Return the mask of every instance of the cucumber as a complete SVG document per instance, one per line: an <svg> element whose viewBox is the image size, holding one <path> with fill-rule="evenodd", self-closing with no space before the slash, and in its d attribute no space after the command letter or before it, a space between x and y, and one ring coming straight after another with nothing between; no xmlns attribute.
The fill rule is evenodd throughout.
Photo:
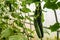
<svg viewBox="0 0 60 40"><path fill-rule="evenodd" d="M39 38L41 38L41 33L36 20L34 18L34 24L36 32Z"/></svg>
<svg viewBox="0 0 60 40"><path fill-rule="evenodd" d="M43 31L42 22L41 18L42 20L42 14L40 2L39 4L36 8L34 16L35 16L34 19L34 24L36 32L39 38L43 38L44 34L43 36Z"/></svg>

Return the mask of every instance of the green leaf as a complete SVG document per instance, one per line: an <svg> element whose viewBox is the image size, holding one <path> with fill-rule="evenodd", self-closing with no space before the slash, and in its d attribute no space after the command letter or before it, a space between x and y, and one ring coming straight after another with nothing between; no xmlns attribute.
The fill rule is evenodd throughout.
<svg viewBox="0 0 60 40"><path fill-rule="evenodd" d="M58 8L57 4L56 4L52 2L46 2L44 6L44 8L53 9L53 10L58 9Z"/></svg>
<svg viewBox="0 0 60 40"><path fill-rule="evenodd" d="M20 34L11 36L10 35L9 40L28 40L25 36L20 33Z"/></svg>
<svg viewBox="0 0 60 40"><path fill-rule="evenodd" d="M22 1L22 4L21 5L25 7L26 5L26 1Z"/></svg>
<svg viewBox="0 0 60 40"><path fill-rule="evenodd" d="M25 7L19 10L21 10L21 11L26 13L31 12L31 10Z"/></svg>
<svg viewBox="0 0 60 40"><path fill-rule="evenodd" d="M20 15L17 13L12 13L11 15L15 18L16 18Z"/></svg>
<svg viewBox="0 0 60 40"><path fill-rule="evenodd" d="M60 9L60 2L57 3L57 4Z"/></svg>
<svg viewBox="0 0 60 40"><path fill-rule="evenodd" d="M19 13L12 13L11 16L15 18L21 19L25 19L24 18L22 15L21 17Z"/></svg>
<svg viewBox="0 0 60 40"><path fill-rule="evenodd" d="M50 26L50 30L53 32L58 30L60 27L59 23L55 23L55 24Z"/></svg>
<svg viewBox="0 0 60 40"><path fill-rule="evenodd" d="M5 37L5 38L10 36L12 32L12 29L8 28L7 28L1 32L1 38Z"/></svg>
<svg viewBox="0 0 60 40"><path fill-rule="evenodd" d="M23 23L21 21L17 20L13 21L18 25L16 26L23 27Z"/></svg>

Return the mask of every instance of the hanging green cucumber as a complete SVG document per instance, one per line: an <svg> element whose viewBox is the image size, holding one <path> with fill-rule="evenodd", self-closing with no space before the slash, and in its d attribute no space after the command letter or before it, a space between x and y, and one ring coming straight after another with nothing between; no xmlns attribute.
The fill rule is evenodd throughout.
<svg viewBox="0 0 60 40"><path fill-rule="evenodd" d="M41 4L39 2L39 4L36 8L34 16L35 16L34 19L34 24L36 32L39 38L43 38L43 32L42 21L42 15Z"/></svg>

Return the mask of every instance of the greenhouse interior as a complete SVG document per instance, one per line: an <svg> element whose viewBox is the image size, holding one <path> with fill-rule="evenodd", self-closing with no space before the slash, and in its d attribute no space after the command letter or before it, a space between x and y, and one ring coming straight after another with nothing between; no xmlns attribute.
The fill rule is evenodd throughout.
<svg viewBox="0 0 60 40"><path fill-rule="evenodd" d="M0 40L60 40L60 0L0 0Z"/></svg>

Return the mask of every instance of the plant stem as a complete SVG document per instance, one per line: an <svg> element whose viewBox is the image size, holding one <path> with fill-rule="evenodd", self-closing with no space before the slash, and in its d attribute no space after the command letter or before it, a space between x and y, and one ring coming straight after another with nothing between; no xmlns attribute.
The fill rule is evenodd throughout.
<svg viewBox="0 0 60 40"><path fill-rule="evenodd" d="M56 22L57 24L58 22L58 20L57 15L55 9L54 11ZM57 31L57 40L59 40L59 31Z"/></svg>
<svg viewBox="0 0 60 40"><path fill-rule="evenodd" d="M57 40L59 40L59 31L57 31Z"/></svg>
<svg viewBox="0 0 60 40"><path fill-rule="evenodd" d="M42 38L40 39L42 40Z"/></svg>
<svg viewBox="0 0 60 40"><path fill-rule="evenodd" d="M55 10L54 11L55 17L57 24L58 22L58 20L57 15Z"/></svg>

